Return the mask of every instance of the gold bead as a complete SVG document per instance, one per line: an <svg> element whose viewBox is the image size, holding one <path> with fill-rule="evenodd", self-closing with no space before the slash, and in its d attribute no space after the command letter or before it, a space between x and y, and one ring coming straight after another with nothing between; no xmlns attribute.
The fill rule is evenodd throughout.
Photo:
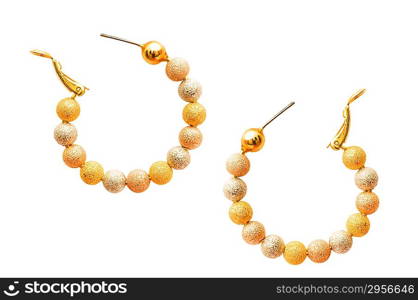
<svg viewBox="0 0 418 300"><path fill-rule="evenodd" d="M99 183L102 179L104 175L104 170L102 166L97 162L93 161L87 161L80 169L80 176L83 181L88 184L93 185Z"/></svg>
<svg viewBox="0 0 418 300"><path fill-rule="evenodd" d="M355 213L357 214L352 214L348 219L346 223L347 232L356 237L360 237L363 236L368 233L368 232L370 228L370 222L367 216L363 215L360 213Z"/></svg>
<svg viewBox="0 0 418 300"><path fill-rule="evenodd" d="M183 112L183 120L188 124L192 126L197 126L201 124L205 121L206 117L206 111L204 107L204 106L199 103L189 103L184 107Z"/></svg>
<svg viewBox="0 0 418 300"><path fill-rule="evenodd" d="M151 165L149 172L150 179L155 183L161 185L168 183L171 179L173 175L173 171L171 167L169 166L167 162L163 161L157 161Z"/></svg>
<svg viewBox="0 0 418 300"><path fill-rule="evenodd" d="M200 97L202 92L202 88L201 84L197 81L193 79L187 78L181 82L178 88L178 93L181 99L188 102L196 102Z"/></svg>
<svg viewBox="0 0 418 300"><path fill-rule="evenodd" d="M251 128L246 130L242 136L241 141L241 147L242 151L247 152L256 152L262 149L264 145L265 141L265 137L262 131L262 129L255 128Z"/></svg>
<svg viewBox="0 0 418 300"><path fill-rule="evenodd" d="M102 180L104 186L106 190L112 193L116 193L121 192L124 188L126 184L126 178L124 174L121 171L117 170L110 170L105 173L105 174Z"/></svg>
<svg viewBox="0 0 418 300"><path fill-rule="evenodd" d="M55 128L54 133L54 137L58 144L62 145L63 146L68 146L74 143L77 138L77 132L76 128L73 124L69 123L61 123Z"/></svg>
<svg viewBox="0 0 418 300"><path fill-rule="evenodd" d="M58 102L56 109L56 112L60 119L64 121L71 122L77 119L80 114L80 106L78 102L75 99L71 98L65 98Z"/></svg>
<svg viewBox="0 0 418 300"><path fill-rule="evenodd" d="M378 209L379 205L379 199L377 195L375 193L371 192L361 192L357 197L356 202L356 206L358 210L362 213L367 215L372 214Z"/></svg>
<svg viewBox="0 0 418 300"><path fill-rule="evenodd" d="M234 202L241 201L239 200L243 199L246 194L247 188L247 186L244 181L239 178L233 177L226 182L223 189L225 197Z"/></svg>
<svg viewBox="0 0 418 300"><path fill-rule="evenodd" d="M238 201L240 202L235 202L230 206L229 211L229 216L232 221L236 224L242 225L247 223L251 220L253 213L253 211L251 207L247 202L243 201Z"/></svg>
<svg viewBox="0 0 418 300"><path fill-rule="evenodd" d="M330 236L329 241L330 246L333 251L337 253L342 254L347 252L351 249L353 241L352 240L352 236L348 232L341 230L336 232L335 232Z"/></svg>
<svg viewBox="0 0 418 300"><path fill-rule="evenodd" d="M283 254L285 248L285 244L282 238L276 235L272 234L273 235L269 235L262 241L261 246L262 253L267 257L270 258L276 258Z"/></svg>
<svg viewBox="0 0 418 300"><path fill-rule="evenodd" d="M365 191L370 191L375 188L378 182L378 176L375 170L371 168L366 167L357 171L355 175L355 182L357 186L361 189Z"/></svg>
<svg viewBox="0 0 418 300"><path fill-rule="evenodd" d="M196 148L199 147L202 141L203 137L201 132L198 128L190 126L187 126L180 131L179 136L179 141L182 146L187 149L191 150Z"/></svg>
<svg viewBox="0 0 418 300"><path fill-rule="evenodd" d="M187 61L182 58L172 58L166 65L166 73L168 77L168 78L174 81L181 81L185 79L189 72L189 65Z"/></svg>
<svg viewBox="0 0 418 300"><path fill-rule="evenodd" d="M139 169L135 169L130 172L127 177L127 185L130 190L136 193L145 192L143 191L147 190L150 184L150 179L148 174L144 171Z"/></svg>
<svg viewBox="0 0 418 300"><path fill-rule="evenodd" d="M154 65L159 63L163 61L167 61L168 59L168 55L167 55L165 47L160 43L156 41L152 41L145 43L142 48L142 55L145 61L150 64Z"/></svg>
<svg viewBox="0 0 418 300"><path fill-rule="evenodd" d="M169 150L168 154L167 155L167 162L170 167L174 169L179 170L186 168L189 164L191 160L190 154L189 154L188 150L180 146L176 146Z"/></svg>
<svg viewBox="0 0 418 300"><path fill-rule="evenodd" d="M243 240L249 244L254 245L259 244L265 237L265 229L262 223L261 223L257 221L251 221L244 225L242 232L242 236Z"/></svg>
<svg viewBox="0 0 418 300"><path fill-rule="evenodd" d="M322 263L326 261L330 257L331 251L330 245L327 242L323 240L314 240L308 245L307 252L308 257L314 262L317 263Z"/></svg>
<svg viewBox="0 0 418 300"><path fill-rule="evenodd" d="M343 157L343 162L346 167L352 170L356 170L362 168L364 165L366 161L366 154L364 150L360 147L356 146L352 146L345 149L344 148Z"/></svg>
<svg viewBox="0 0 418 300"><path fill-rule="evenodd" d="M63 152L63 160L67 166L68 166L72 168L77 168L81 166L85 163L86 159L86 153L84 149L80 146L75 144L66 148Z"/></svg>
<svg viewBox="0 0 418 300"><path fill-rule="evenodd" d="M226 166L227 171L234 176L240 177L245 175L249 172L250 168L250 162L246 155L239 153L237 153L232 155L227 159Z"/></svg>
<svg viewBox="0 0 418 300"><path fill-rule="evenodd" d="M293 241L286 244L284 252L284 257L286 261L290 264L295 265L301 264L305 259L307 254L307 251L303 243L302 243L298 241Z"/></svg>

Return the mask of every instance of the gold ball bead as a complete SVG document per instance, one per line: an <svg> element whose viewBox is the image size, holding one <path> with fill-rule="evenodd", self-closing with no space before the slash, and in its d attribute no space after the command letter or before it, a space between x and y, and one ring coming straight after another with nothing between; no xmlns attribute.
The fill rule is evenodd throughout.
<svg viewBox="0 0 418 300"><path fill-rule="evenodd" d="M262 131L262 129L255 128L251 128L246 130L242 136L241 141L241 145L242 151L247 152L256 152L262 149L264 145L265 141L265 137Z"/></svg>
<svg viewBox="0 0 418 300"><path fill-rule="evenodd" d="M187 149L184 148L180 146L176 146L169 150L168 154L167 155L167 162L170 167L174 169L179 170L186 168L189 164L191 160L191 157Z"/></svg>
<svg viewBox="0 0 418 300"><path fill-rule="evenodd" d="M243 199L246 194L247 190L247 186L244 181L239 178L237 178L233 177L226 182L223 189L225 197L234 202L241 201L239 200Z"/></svg>
<svg viewBox="0 0 418 300"><path fill-rule="evenodd" d="M58 102L56 109L56 112L60 119L64 121L71 122L77 119L80 114L80 106L78 102L75 99L71 98L65 98Z"/></svg>
<svg viewBox="0 0 418 300"><path fill-rule="evenodd" d="M317 263L322 263L326 261L330 257L331 251L330 245L327 242L323 240L314 240L308 245L307 252L308 257L314 262Z"/></svg>
<svg viewBox="0 0 418 300"><path fill-rule="evenodd" d="M342 254L347 252L351 249L353 241L352 240L352 235L345 231L341 230L336 232L335 232L330 236L329 241L330 246L333 251L337 253Z"/></svg>
<svg viewBox="0 0 418 300"><path fill-rule="evenodd" d="M182 115L183 115L183 120L188 124L192 126L197 126L201 124L205 121L206 117L206 110L202 104L198 103L189 103L184 107Z"/></svg>
<svg viewBox="0 0 418 300"><path fill-rule="evenodd" d="M271 258L276 258L283 254L285 248L285 244L282 238L276 235L272 234L265 237L261 244L261 248L262 252L266 257Z"/></svg>
<svg viewBox="0 0 418 300"><path fill-rule="evenodd" d="M63 146L68 146L74 143L77 138L77 131L75 126L70 123L61 123L55 128L54 133L54 137L58 144L59 144Z"/></svg>
<svg viewBox="0 0 418 300"><path fill-rule="evenodd" d="M149 175L151 180L155 183L161 185L168 183L171 179L173 175L173 171L171 167L169 166L167 162L163 161L159 161L152 164L149 170Z"/></svg>
<svg viewBox="0 0 418 300"><path fill-rule="evenodd" d="M181 58L173 58L168 61L166 65L166 73L169 79L173 80L174 81L181 81L185 79L189 72L189 65L187 61L185 59Z"/></svg>
<svg viewBox="0 0 418 300"><path fill-rule="evenodd" d="M165 47L160 43L156 41L152 41L145 43L142 48L142 55L145 61L150 64L154 65L159 63L163 61L167 61L168 59L168 55L167 55Z"/></svg>
<svg viewBox="0 0 418 300"><path fill-rule="evenodd" d="M293 241L286 244L284 252L284 257L286 261L290 264L295 265L301 264L305 259L307 254L307 251L303 243L302 243L298 241Z"/></svg>
<svg viewBox="0 0 418 300"><path fill-rule="evenodd" d="M198 128L190 126L187 126L180 131L179 136L179 141L182 146L187 149L191 150L199 147L201 144L203 137L201 132Z"/></svg>
<svg viewBox="0 0 418 300"><path fill-rule="evenodd" d="M66 148L63 152L63 160L66 165L72 168L76 168L80 167L85 163L86 159L86 153L84 149L79 145L74 144Z"/></svg>
<svg viewBox="0 0 418 300"><path fill-rule="evenodd" d="M371 168L366 167L357 171L355 175L355 184L361 189L365 191L370 191L376 187L378 182L378 176L375 170Z"/></svg>
<svg viewBox="0 0 418 300"><path fill-rule="evenodd" d="M226 166L227 171L234 176L240 177L245 175L249 172L250 168L250 162L246 155L239 153L237 153L232 155L227 159Z"/></svg>
<svg viewBox="0 0 418 300"><path fill-rule="evenodd" d="M361 148L357 146L353 146L346 148L343 153L343 162L346 167L352 170L356 170L362 168L364 165L366 161L366 155L365 151Z"/></svg>
<svg viewBox="0 0 418 300"><path fill-rule="evenodd" d="M126 184L126 178L124 174L120 171L118 170L108 170L110 171L106 172L102 180L104 186L106 190L112 193L116 193L121 192L124 188Z"/></svg>
<svg viewBox="0 0 418 300"><path fill-rule="evenodd" d="M254 245L259 244L265 237L265 229L262 223L261 223L257 221L251 221L244 225L242 232L242 236L243 240L249 244Z"/></svg>
<svg viewBox="0 0 418 300"><path fill-rule="evenodd" d="M346 223L346 227L348 232L349 233L353 236L358 237L365 236L363 235L367 234L370 228L370 222L367 216L364 215L360 213L355 213L357 214L352 214L348 219Z"/></svg>
<svg viewBox="0 0 418 300"><path fill-rule="evenodd" d="M104 175L104 170L102 166L97 162L93 161L87 161L80 169L80 176L83 181L87 184L91 185L95 185L101 181Z"/></svg>
<svg viewBox="0 0 418 300"><path fill-rule="evenodd" d="M232 221L236 224L242 225L247 223L251 220L253 213L253 211L251 207L247 202L243 201L238 201L240 202L235 202L230 206L229 211L229 216Z"/></svg>
<svg viewBox="0 0 418 300"><path fill-rule="evenodd" d="M145 192L143 191L147 190L150 184L150 179L148 174L144 171L139 169L135 169L130 172L127 177L127 185L130 190L136 193Z"/></svg>
<svg viewBox="0 0 418 300"><path fill-rule="evenodd" d="M357 196L356 201L356 206L358 210L362 213L367 215L372 214L378 209L379 205L379 199L377 195L375 193L371 192L362 192Z"/></svg>
<svg viewBox="0 0 418 300"><path fill-rule="evenodd" d="M200 97L202 92L202 88L201 84L197 81L193 79L187 78L181 82L178 88L178 93L181 99L188 102L196 102Z"/></svg>

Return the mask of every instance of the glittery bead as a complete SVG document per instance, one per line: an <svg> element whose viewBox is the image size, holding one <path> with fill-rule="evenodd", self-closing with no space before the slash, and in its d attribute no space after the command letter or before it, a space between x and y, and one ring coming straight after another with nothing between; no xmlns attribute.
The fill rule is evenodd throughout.
<svg viewBox="0 0 418 300"><path fill-rule="evenodd" d="M104 171L102 166L97 162L93 161L87 161L80 169L80 176L83 181L88 184L93 185L99 183L102 179L104 175Z"/></svg>
<svg viewBox="0 0 418 300"><path fill-rule="evenodd" d="M286 244L284 252L284 257L286 261L290 264L296 265L300 264L305 260L307 253L307 251L303 243L297 241L293 241Z"/></svg>
<svg viewBox="0 0 418 300"><path fill-rule="evenodd" d="M167 162L170 167L174 169L180 170L185 168L189 165L191 158L189 153L188 150L180 146L176 146L169 150L169 151L167 155Z"/></svg>
<svg viewBox="0 0 418 300"><path fill-rule="evenodd" d="M200 146L203 137L201 132L198 128L190 126L187 126L180 131L179 136L179 141L182 146L187 149L191 150L196 148Z"/></svg>
<svg viewBox="0 0 418 300"><path fill-rule="evenodd" d="M106 190L112 193L117 193L123 190L126 184L126 178L124 174L121 171L117 170L108 170L110 171L106 172L102 180L104 186Z"/></svg>
<svg viewBox="0 0 418 300"><path fill-rule="evenodd" d="M181 83L178 88L178 93L180 97L184 100L188 102L196 102L199 98L202 92L202 88L199 82L195 80L191 79L186 79L181 82Z"/></svg>
<svg viewBox="0 0 418 300"><path fill-rule="evenodd" d="M223 189L225 197L232 201L236 202L241 200L242 199L243 199L246 194L247 190L247 186L243 180L242 179L233 177L234 178L230 178L224 185Z"/></svg>
<svg viewBox="0 0 418 300"><path fill-rule="evenodd" d="M54 133L54 137L58 144L59 144L63 146L68 146L74 143L77 137L77 131L75 126L69 123L61 123L55 128Z"/></svg>
<svg viewBox="0 0 418 300"><path fill-rule="evenodd" d="M185 79L189 72L189 65L187 61L185 59L181 58L172 58L166 65L166 73L168 77L169 78L174 81L181 81Z"/></svg>
<svg viewBox="0 0 418 300"><path fill-rule="evenodd" d="M243 240L249 244L254 245L259 244L265 237L265 230L264 225L257 221L251 221L244 225L242 232L242 236Z"/></svg>
<svg viewBox="0 0 418 300"><path fill-rule="evenodd" d="M237 154L233 154L227 159L226 166L227 171L234 176L240 177L245 175L249 172L250 168L250 162L246 155L239 153L235 153Z"/></svg>
<svg viewBox="0 0 418 300"><path fill-rule="evenodd" d="M276 258L283 254L285 248L285 244L282 238L276 235L272 234L265 237L261 244L261 248L262 252L266 257L271 258Z"/></svg>
<svg viewBox="0 0 418 300"><path fill-rule="evenodd" d="M358 210L362 213L367 215L372 214L378 209L379 205L379 199L377 195L375 193L371 192L361 192L357 197L356 202L356 206Z"/></svg>
<svg viewBox="0 0 418 300"><path fill-rule="evenodd" d="M355 213L357 214L352 214L348 219L346 223L346 227L348 232L354 236L359 237L363 236L368 233L368 232L370 228L370 222L367 216L363 215L360 213Z"/></svg>
<svg viewBox="0 0 418 300"><path fill-rule="evenodd" d="M333 251L337 253L342 254L347 252L351 249L352 245L352 236L348 232L341 230L336 232L335 232L330 236L329 241L330 246Z"/></svg>
<svg viewBox="0 0 418 300"><path fill-rule="evenodd" d="M357 146L353 146L346 148L343 153L343 162L346 167L352 170L356 170L362 168L364 165L366 161L366 155L365 151L361 148Z"/></svg>
<svg viewBox="0 0 418 300"><path fill-rule="evenodd" d="M80 146L75 144L64 149L63 154L63 160L67 166L71 167L72 168L77 168L81 166L85 163L86 159L86 153L84 149Z"/></svg>
<svg viewBox="0 0 418 300"><path fill-rule="evenodd" d="M183 116L183 120L188 124L192 126L197 126L201 124L205 121L206 117L206 111L204 107L204 106L199 103L189 103L184 107L182 115Z"/></svg>
<svg viewBox="0 0 418 300"><path fill-rule="evenodd" d="M149 173L150 179L155 183L161 185L168 183L171 179L173 174L173 172L172 168L168 165L168 163L164 161L159 161L154 163L153 163L150 168Z"/></svg>
<svg viewBox="0 0 418 300"><path fill-rule="evenodd" d="M357 186L361 189L365 191L370 191L375 188L378 182L378 176L375 170L374 169L365 167L357 171L355 175L355 182Z"/></svg>
<svg viewBox="0 0 418 300"><path fill-rule="evenodd" d="M253 213L251 206L246 202L244 201L238 201L240 202L235 202L230 206L229 211L229 216L232 221L236 224L238 224L242 225L247 223L251 220Z"/></svg>
<svg viewBox="0 0 418 300"><path fill-rule="evenodd" d="M71 122L77 119L80 113L80 106L78 102L75 99L71 98L65 98L58 102L56 109L56 112L60 119L64 121Z"/></svg>
<svg viewBox="0 0 418 300"><path fill-rule="evenodd" d="M130 172L127 177L127 185L130 190L137 193L143 192L148 189L148 188L150 184L150 179L148 174L144 171L139 169L135 169Z"/></svg>
<svg viewBox="0 0 418 300"><path fill-rule="evenodd" d="M331 253L331 249L329 244L326 241L322 240L314 240L308 245L307 252L308 257L314 262L317 263L322 263L326 261L329 257Z"/></svg>

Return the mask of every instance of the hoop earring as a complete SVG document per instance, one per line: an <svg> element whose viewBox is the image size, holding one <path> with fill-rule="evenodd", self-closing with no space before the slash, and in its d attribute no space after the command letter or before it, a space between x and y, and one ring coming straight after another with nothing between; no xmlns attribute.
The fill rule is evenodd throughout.
<svg viewBox="0 0 418 300"><path fill-rule="evenodd" d="M242 236L245 242L252 245L261 244L262 253L269 258L276 258L283 254L286 261L291 264L296 265L301 264L308 256L314 263L321 263L327 261L332 251L336 253L346 253L352 247L352 237L362 237L369 231L370 223L367 215L374 213L379 207L379 197L372 191L378 183L378 176L375 170L364 166L366 159L366 154L362 148L355 146L345 147L344 144L349 131L350 121L350 104L365 93L364 88L349 98L343 112L344 122L337 134L329 145L334 150L343 150L343 162L346 167L352 170L357 170L355 177L355 184L363 191L357 196L356 205L359 212L348 217L346 224L346 231L342 230L332 233L328 242L321 240L316 240L310 243L307 248L300 241L293 241L286 244L280 236L274 234L266 236L264 226L259 221L252 221L253 211L248 203L240 200L246 195L247 185L240 177L246 175L250 169L250 162L246 155L247 152L256 152L262 149L265 141L264 128L295 103L293 101L260 128L252 128L245 131L241 139L241 153L234 154L227 159L226 166L227 171L234 176L224 184L224 195L233 202L229 209L229 217L234 223L243 225Z"/></svg>
<svg viewBox="0 0 418 300"><path fill-rule="evenodd" d="M63 159L66 165L72 168L80 168L80 177L86 184L95 185L102 181L103 185L109 192L116 193L122 191L126 184L131 191L138 193L147 190L151 181L159 185L167 184L171 179L173 174L173 169L180 170L185 168L190 162L189 150L199 147L202 141L202 135L197 126L203 123L206 117L206 109L197 102L201 94L202 88L198 81L188 78L189 68L187 61L181 58L169 58L164 46L158 42L152 41L145 44L140 44L109 35L102 34L101 36L121 41L141 47L143 57L146 62L153 65L163 62L167 62L165 70L168 78L174 81L181 81L178 90L179 97L189 103L184 107L182 115L184 120L188 125L180 131L178 139L181 144L169 150L165 161L158 161L152 164L148 173L140 169L136 169L130 172L127 177L119 170L111 170L105 173L103 167L96 161L86 161L86 152L82 147L74 143L77 138L77 130L71 122L77 119L80 113L80 106L75 97L83 96L88 89L70 77L63 73L61 64L47 52L33 49L32 54L50 59L59 78L65 87L73 94L69 97L62 99L58 104L56 110L57 114L62 121L54 130L54 137L58 144L64 146Z"/></svg>

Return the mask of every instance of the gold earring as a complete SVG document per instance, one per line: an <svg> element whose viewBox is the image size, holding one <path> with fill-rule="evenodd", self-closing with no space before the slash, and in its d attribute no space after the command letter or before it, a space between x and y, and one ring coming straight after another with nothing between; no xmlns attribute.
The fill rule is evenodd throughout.
<svg viewBox="0 0 418 300"><path fill-rule="evenodd" d="M272 234L267 236L263 224L257 221L252 221L253 211L251 207L247 202L241 201L245 196L247 191L247 184L240 178L250 171L250 162L245 153L259 151L264 147L265 137L263 131L266 126L294 104L293 101L260 128L252 128L245 131L241 139L241 153L234 154L227 159L226 166L227 171L234 176L224 184L224 195L233 202L229 209L229 217L235 224L243 225L242 236L247 243L253 245L261 243L262 253L269 258L276 258L283 254L286 261L291 264L296 265L301 263L308 257L315 263L325 262L331 254L331 250L337 253L345 253L352 247L352 237L362 237L369 231L370 223L367 215L374 213L379 208L379 197L372 191L378 183L378 176L375 170L364 166L366 159L366 154L362 148L355 146L347 147L343 146L349 132L350 120L350 104L365 93L363 89L350 97L343 111L344 122L339 131L329 145L334 150L343 150L343 162L346 167L352 170L357 170L355 177L355 183L362 192L357 196L356 205L359 212L351 215L346 221L346 231L342 230L332 233L328 242L323 240L316 240L310 243L307 248L300 241L293 241L286 244L280 236Z"/></svg>
<svg viewBox="0 0 418 300"><path fill-rule="evenodd" d="M146 62L154 65L166 61L166 74L172 81L181 81L178 90L179 97L188 103L183 110L183 119L189 125L181 130L178 137L180 145L169 150L165 161L159 161L152 164L148 173L140 169L135 169L126 176L119 170L111 170L105 173L103 167L96 161L86 161L86 152L81 146L74 144L77 138L77 130L71 122L77 119L80 113L80 106L76 98L84 95L88 88L74 80L63 72L61 64L47 52L33 49L32 54L50 59L59 78L66 88L73 94L69 97L62 99L58 104L56 110L57 114L62 121L54 130L54 136L57 143L65 147L63 154L63 159L66 165L72 168L80 168L80 177L86 183L92 185L102 182L104 186L109 192L116 193L122 191L126 184L131 191L138 193L145 191L149 186L151 181L160 185L166 184L172 179L173 169L179 170L185 168L190 162L189 150L199 147L202 141L202 135L197 126L203 123L206 117L206 109L198 102L202 89L198 81L188 78L189 68L187 61L181 58L169 58L163 45L155 41L148 42L143 45L113 36L102 34L101 36L121 41L141 47L143 57Z"/></svg>

